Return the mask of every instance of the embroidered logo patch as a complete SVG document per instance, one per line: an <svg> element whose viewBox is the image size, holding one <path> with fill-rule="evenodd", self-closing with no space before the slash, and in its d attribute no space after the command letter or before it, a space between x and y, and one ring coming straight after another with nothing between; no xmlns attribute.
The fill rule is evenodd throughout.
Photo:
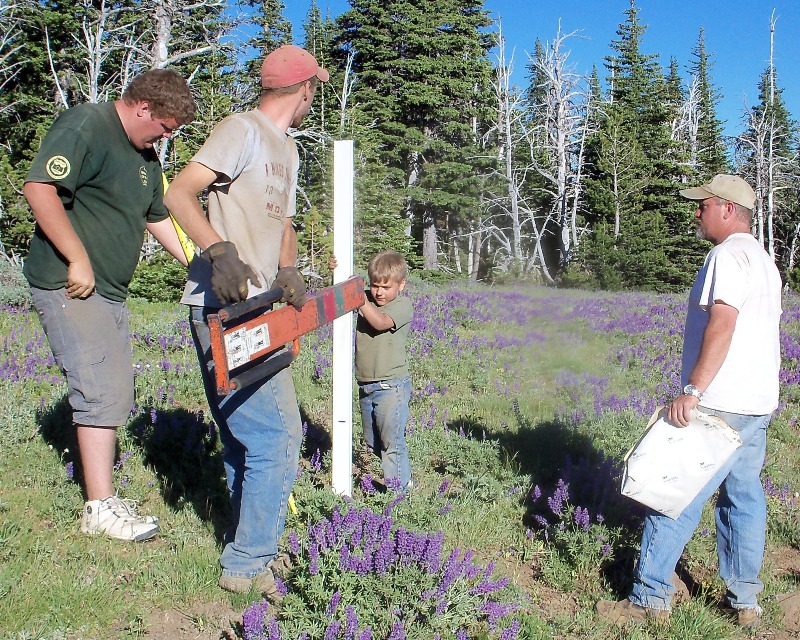
<svg viewBox="0 0 800 640"><path fill-rule="evenodd" d="M62 179L69 175L71 168L69 161L66 157L58 155L59 156L54 156L49 159L46 164L46 173L52 178L56 180Z"/></svg>
<svg viewBox="0 0 800 640"><path fill-rule="evenodd" d="M147 187L148 185L148 176L146 168L143 165L139 170L140 179L143 185L143 186Z"/></svg>

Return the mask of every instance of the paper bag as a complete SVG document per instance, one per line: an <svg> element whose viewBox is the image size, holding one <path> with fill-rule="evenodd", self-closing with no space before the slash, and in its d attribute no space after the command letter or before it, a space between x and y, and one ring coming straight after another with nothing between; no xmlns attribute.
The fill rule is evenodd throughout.
<svg viewBox="0 0 800 640"><path fill-rule="evenodd" d="M686 507L742 443L738 432L717 416L707 414L694 410L689 425L683 428L674 426L666 420L667 410L661 407L653 414L643 435L626 456L621 491L625 495L673 519L677 519Z"/></svg>

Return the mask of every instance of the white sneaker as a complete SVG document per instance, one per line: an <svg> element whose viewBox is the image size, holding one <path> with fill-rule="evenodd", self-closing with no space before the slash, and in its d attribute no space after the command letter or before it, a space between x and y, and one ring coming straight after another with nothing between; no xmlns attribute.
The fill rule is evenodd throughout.
<svg viewBox="0 0 800 640"><path fill-rule="evenodd" d="M137 513L138 501L130 499L117 499L124 504L127 509L129 514L147 524L159 524L159 517L152 515L141 515Z"/></svg>
<svg viewBox="0 0 800 640"><path fill-rule="evenodd" d="M111 496L102 500L92 500L85 503L81 526L81 532L93 535L104 535L114 538L127 541L143 541L151 538L158 534L159 528L157 522L147 521L136 514L127 503L116 496Z"/></svg>

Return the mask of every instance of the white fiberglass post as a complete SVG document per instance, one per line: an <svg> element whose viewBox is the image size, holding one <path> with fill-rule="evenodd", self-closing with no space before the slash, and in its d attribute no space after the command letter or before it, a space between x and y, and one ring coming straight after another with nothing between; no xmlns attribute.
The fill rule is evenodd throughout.
<svg viewBox="0 0 800 640"><path fill-rule="evenodd" d="M352 496L352 455L353 357L353 314L348 313L333 320L333 356L332 360L333 402L332 488L336 494ZM334 271L334 285L353 275L353 221L354 199L353 140L334 141L334 243L333 252L337 260L337 266Z"/></svg>

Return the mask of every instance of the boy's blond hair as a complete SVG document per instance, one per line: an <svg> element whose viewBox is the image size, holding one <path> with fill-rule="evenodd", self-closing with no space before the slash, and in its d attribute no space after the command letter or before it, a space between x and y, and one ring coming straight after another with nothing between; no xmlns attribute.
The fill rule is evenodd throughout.
<svg viewBox="0 0 800 640"><path fill-rule="evenodd" d="M368 266L368 275L371 282L383 282L389 280L396 282L406 281L408 268L405 260L401 254L391 250L387 250L380 253L373 257Z"/></svg>

